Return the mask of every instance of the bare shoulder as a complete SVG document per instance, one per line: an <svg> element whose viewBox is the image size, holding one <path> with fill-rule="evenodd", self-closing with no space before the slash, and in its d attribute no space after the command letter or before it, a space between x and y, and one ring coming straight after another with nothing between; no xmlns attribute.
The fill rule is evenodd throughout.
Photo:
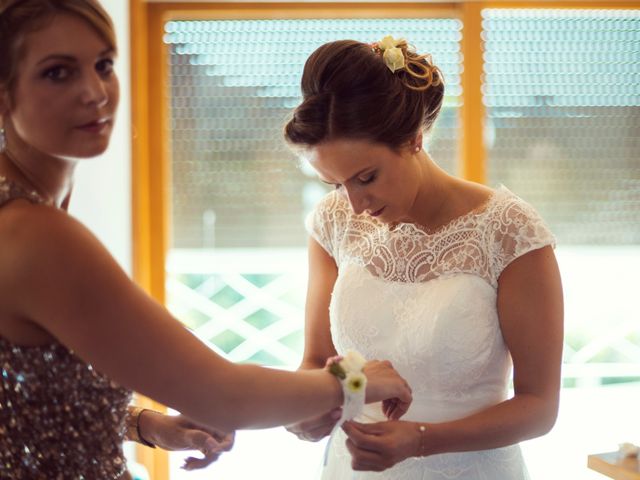
<svg viewBox="0 0 640 480"><path fill-rule="evenodd" d="M463 212L472 211L482 207L495 193L497 191L485 185L462 179L456 178L454 185L455 197L459 202L459 210Z"/></svg>
<svg viewBox="0 0 640 480"><path fill-rule="evenodd" d="M27 280L36 273L41 276L53 271L60 277L64 277L66 271L82 260L83 256L92 251L101 256L105 251L99 242L88 229L67 213L49 206L31 204L25 201L15 201L0 210L0 279L0 286L10 283L19 288L19 280Z"/></svg>

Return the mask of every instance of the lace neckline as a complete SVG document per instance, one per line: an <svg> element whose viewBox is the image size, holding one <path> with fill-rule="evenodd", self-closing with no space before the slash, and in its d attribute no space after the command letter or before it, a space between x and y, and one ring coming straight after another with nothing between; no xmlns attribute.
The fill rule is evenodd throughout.
<svg viewBox="0 0 640 480"><path fill-rule="evenodd" d="M427 236L431 236L439 234L455 227L467 221L471 218L481 216L490 210L492 206L500 195L508 190L504 185L500 185L498 188L494 189L486 199L474 208L452 219L440 226L434 229L430 229L420 224L405 222L400 222L393 226L389 226L376 218L371 218L381 227L386 227L390 234L401 233L417 233Z"/></svg>

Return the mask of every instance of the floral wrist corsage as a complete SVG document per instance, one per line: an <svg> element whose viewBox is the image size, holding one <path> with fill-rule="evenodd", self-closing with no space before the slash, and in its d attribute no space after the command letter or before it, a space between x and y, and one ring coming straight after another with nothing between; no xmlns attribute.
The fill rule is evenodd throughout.
<svg viewBox="0 0 640 480"><path fill-rule="evenodd" d="M336 426L338 427L346 421L354 418L360 414L364 406L367 379L363 371L366 361L362 355L354 351L349 351L343 356L337 356L329 358L326 363L326 369L339 379L343 390L344 400L343 404L342 415Z"/></svg>
<svg viewBox="0 0 640 480"><path fill-rule="evenodd" d="M363 372L366 361L362 355L354 351L348 351L345 356L335 356L328 359L326 365L328 371L340 379L348 390L353 393L358 393L366 388L367 379Z"/></svg>
<svg viewBox="0 0 640 480"><path fill-rule="evenodd" d="M329 447L336 432L344 422L352 419L361 414L365 403L365 398L367 379L363 372L366 361L362 355L354 351L349 351L343 356L337 356L331 357L327 360L325 368L339 380L341 384L344 398L343 403L341 417L334 426L327 444L325 452L324 464L327 465L328 457Z"/></svg>

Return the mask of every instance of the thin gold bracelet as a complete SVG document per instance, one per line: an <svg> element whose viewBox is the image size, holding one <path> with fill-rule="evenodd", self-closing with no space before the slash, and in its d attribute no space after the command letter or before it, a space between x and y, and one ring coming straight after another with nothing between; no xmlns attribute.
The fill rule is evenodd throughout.
<svg viewBox="0 0 640 480"><path fill-rule="evenodd" d="M135 406L128 407L125 423L126 421L126 437L128 440L137 442L151 448L157 448L154 444L143 438L140 432L139 417L147 409Z"/></svg>
<svg viewBox="0 0 640 480"><path fill-rule="evenodd" d="M425 447L425 440L427 428L426 425L422 424L418 424L418 428L420 436L419 456L426 456Z"/></svg>

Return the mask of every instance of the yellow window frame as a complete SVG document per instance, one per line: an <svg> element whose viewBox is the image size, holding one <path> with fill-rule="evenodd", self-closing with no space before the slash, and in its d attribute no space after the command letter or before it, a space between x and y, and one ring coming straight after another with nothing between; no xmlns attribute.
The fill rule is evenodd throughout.
<svg viewBox="0 0 640 480"><path fill-rule="evenodd" d="M168 93L164 80L168 76L166 47L163 41L164 25L169 20L193 19L402 18L459 18L463 25L461 51L463 55L461 123L459 152L460 176L483 184L486 179L486 151L483 140L485 112L481 92L483 65L482 22L481 11L486 8L621 9L640 9L640 0L567 0L561 1L545 0L531 1L503 0L483 1L477 0L402 2L182 2L130 0L132 115L133 134L132 143L132 225L133 275L136 282L162 304L165 299L165 264L169 233L170 175L167 131L169 122ZM139 446L136 452L138 461L146 467L153 480L169 480L168 453ZM165 407L141 396L137 402L142 405L164 411Z"/></svg>

